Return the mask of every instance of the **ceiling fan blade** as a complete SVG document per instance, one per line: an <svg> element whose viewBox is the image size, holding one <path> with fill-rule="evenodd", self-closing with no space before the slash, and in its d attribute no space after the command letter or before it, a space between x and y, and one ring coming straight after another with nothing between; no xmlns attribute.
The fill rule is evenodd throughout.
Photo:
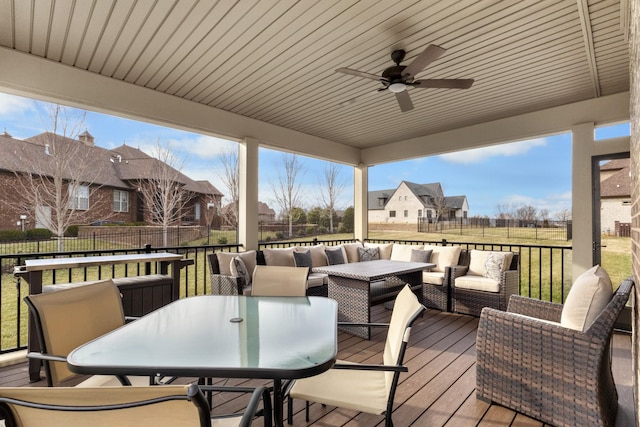
<svg viewBox="0 0 640 427"><path fill-rule="evenodd" d="M412 110L414 107L411 99L408 92L406 90L404 91L395 93L396 97L397 100L401 111L404 112Z"/></svg>
<svg viewBox="0 0 640 427"><path fill-rule="evenodd" d="M334 71L339 72L364 78L366 78L379 81L381 77L376 75L360 71L347 68L339 68Z"/></svg>
<svg viewBox="0 0 640 427"><path fill-rule="evenodd" d="M433 44L426 47L424 51L417 56L403 71L403 76L409 76L413 78L428 65L435 60L441 56L441 55L447 50L439 46Z"/></svg>
<svg viewBox="0 0 640 427"><path fill-rule="evenodd" d="M462 89L467 89L471 87L474 82L474 79L426 79L414 81L411 85L417 88L439 88Z"/></svg>

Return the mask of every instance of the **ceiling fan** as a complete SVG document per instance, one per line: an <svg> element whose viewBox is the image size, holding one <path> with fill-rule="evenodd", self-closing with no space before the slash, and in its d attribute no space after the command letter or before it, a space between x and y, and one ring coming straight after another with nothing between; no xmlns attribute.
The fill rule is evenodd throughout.
<svg viewBox="0 0 640 427"><path fill-rule="evenodd" d="M432 62L439 58L446 50L439 46L433 44L428 46L408 65L400 65L407 53L403 50L394 50L391 54L391 58L396 65L385 69L380 76L348 68L340 68L335 71L338 72L374 80L380 81L384 86L377 91L383 91L387 90L395 93L401 112L411 111L414 107L407 89L408 87L421 88L437 88L460 89L468 89L473 83L474 79L427 79L415 80L416 75ZM345 105L353 104L356 99L352 99L340 104Z"/></svg>

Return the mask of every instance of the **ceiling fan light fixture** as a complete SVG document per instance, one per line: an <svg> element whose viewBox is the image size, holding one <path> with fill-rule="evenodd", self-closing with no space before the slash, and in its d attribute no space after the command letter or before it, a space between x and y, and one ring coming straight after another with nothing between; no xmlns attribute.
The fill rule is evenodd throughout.
<svg viewBox="0 0 640 427"><path fill-rule="evenodd" d="M388 88L391 92L397 93L405 91L407 86L403 83L401 82L397 82L389 85Z"/></svg>

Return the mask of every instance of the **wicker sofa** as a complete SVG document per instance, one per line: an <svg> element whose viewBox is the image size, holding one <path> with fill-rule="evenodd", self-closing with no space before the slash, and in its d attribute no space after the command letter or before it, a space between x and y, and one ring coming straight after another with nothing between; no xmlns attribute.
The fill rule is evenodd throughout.
<svg viewBox="0 0 640 427"><path fill-rule="evenodd" d="M611 370L610 340L615 321L627 302L634 283L631 279L626 279L602 309L595 310L593 323L585 322L584 329L575 330L563 324L563 309L569 304L569 296L564 305L516 296L511 297L507 312L486 308L482 311L477 332L477 397L482 400L494 402L522 413L548 424L559 426L593 426L614 427L617 410L617 393ZM579 298L584 299L584 292Z"/></svg>
<svg viewBox="0 0 640 427"><path fill-rule="evenodd" d="M506 310L510 296L519 294L519 254L510 252L502 252L471 250L468 254L468 264L452 267L450 273L449 282L451 287L453 311L478 317L484 307L490 307L500 310ZM488 277L486 273L485 264L488 258L494 254L500 256L503 261L500 271L493 277Z"/></svg>

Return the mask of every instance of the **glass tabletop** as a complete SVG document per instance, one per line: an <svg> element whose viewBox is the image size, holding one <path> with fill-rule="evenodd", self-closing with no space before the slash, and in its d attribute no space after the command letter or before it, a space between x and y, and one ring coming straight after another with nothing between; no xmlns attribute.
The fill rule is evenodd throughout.
<svg viewBox="0 0 640 427"><path fill-rule="evenodd" d="M259 378L301 378L322 372L334 364L337 351L337 304L334 300L322 297L257 297L235 296L198 296L179 300L168 305L76 349L68 355L68 368L77 373L94 374L197 376Z"/></svg>

